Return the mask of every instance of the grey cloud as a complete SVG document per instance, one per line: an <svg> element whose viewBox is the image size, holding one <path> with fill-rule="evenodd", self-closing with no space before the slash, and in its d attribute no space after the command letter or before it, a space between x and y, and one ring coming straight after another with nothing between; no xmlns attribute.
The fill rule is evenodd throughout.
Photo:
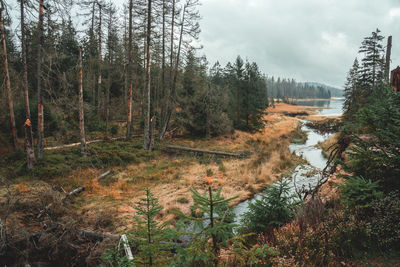
<svg viewBox="0 0 400 267"><path fill-rule="evenodd" d="M320 0L309 0L305 1L293 0L284 1L268 0L204 0L200 11L203 17L201 25L202 31L201 42L204 46L204 53L212 63L218 60L223 64L234 59L238 54L258 63L260 67L266 74L271 75L295 78L300 81L316 81L338 86L342 86L348 71L356 55L362 39L378 27L384 36L393 34L393 64L400 64L400 37L396 43L396 33L400 33L400 11L396 11L400 6L400 1Z"/></svg>

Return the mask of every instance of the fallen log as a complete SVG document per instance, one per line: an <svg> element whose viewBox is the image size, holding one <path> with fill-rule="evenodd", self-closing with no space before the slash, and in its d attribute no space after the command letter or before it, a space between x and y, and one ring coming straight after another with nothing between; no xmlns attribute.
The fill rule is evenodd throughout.
<svg viewBox="0 0 400 267"><path fill-rule="evenodd" d="M62 145L49 147L45 147L44 150L53 150L65 148L73 147L81 145L81 142L76 142L78 143L74 143ZM124 140L127 138L125 137L116 137L114 138L98 139L85 142L87 143L85 144L90 144L94 143L110 141L117 141ZM142 136L140 135L135 135L131 137L133 138L137 138Z"/></svg>
<svg viewBox="0 0 400 267"><path fill-rule="evenodd" d="M163 149L168 150L175 150L189 152L197 153L210 154L222 156L231 157L243 157L246 155L243 153L236 153L220 151L207 150L195 148L186 147L182 146L170 145L168 145Z"/></svg>
<svg viewBox="0 0 400 267"><path fill-rule="evenodd" d="M109 170L104 173L98 176L98 177L94 180L99 181L104 178L110 174L111 174L111 170Z"/></svg>

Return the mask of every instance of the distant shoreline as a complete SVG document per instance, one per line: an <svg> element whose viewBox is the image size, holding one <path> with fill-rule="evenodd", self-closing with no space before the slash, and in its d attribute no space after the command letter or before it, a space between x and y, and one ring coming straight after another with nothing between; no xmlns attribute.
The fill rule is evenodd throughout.
<svg viewBox="0 0 400 267"><path fill-rule="evenodd" d="M344 97L332 97L330 98L313 98L297 99L290 99L290 101L320 101L337 100L344 100Z"/></svg>

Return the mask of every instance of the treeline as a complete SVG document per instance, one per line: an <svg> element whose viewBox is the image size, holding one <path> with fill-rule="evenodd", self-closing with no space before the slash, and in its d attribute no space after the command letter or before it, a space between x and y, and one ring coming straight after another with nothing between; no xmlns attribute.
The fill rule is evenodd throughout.
<svg viewBox="0 0 400 267"><path fill-rule="evenodd" d="M281 79L280 77L276 78L272 76L273 77L267 78L267 82L268 92L270 97L276 99L280 99L284 100L290 98L302 99L307 98L316 98L327 99L331 98L331 91L327 88L321 85L314 85L306 83L299 83L292 79L284 79L286 78Z"/></svg>
<svg viewBox="0 0 400 267"><path fill-rule="evenodd" d="M20 1L18 6L20 17L10 17L6 1L2 0L2 31L5 41L1 51L7 51L1 61L8 59L8 99L1 98L1 112L2 146L12 143L18 149L17 138L26 134L26 145L33 147L33 135L37 140L37 157L42 158L45 137L54 137L60 142L69 142L99 133L121 132L125 129L116 129L115 121L126 121L125 137L130 140L133 132L144 135L144 148L152 150L155 139L163 139L169 129L176 129L193 134L211 136L230 132L234 129L253 131L263 126L262 116L268 104L266 81L255 63L245 62L239 57L223 69L217 64L210 70L206 58L197 56L198 47L193 46L200 32L199 23L198 0L127 0L122 10L118 9L112 1L90 0L77 2L65 1ZM12 21L20 26L15 33L9 29ZM79 17L71 17L71 11L79 9ZM83 102L79 105L78 96L82 88ZM82 25L73 25L76 20L84 21ZM9 141L10 132L14 133L13 139ZM5 78L6 72L1 72L1 79ZM23 124L28 118L31 123ZM7 110L7 103L12 105Z"/></svg>

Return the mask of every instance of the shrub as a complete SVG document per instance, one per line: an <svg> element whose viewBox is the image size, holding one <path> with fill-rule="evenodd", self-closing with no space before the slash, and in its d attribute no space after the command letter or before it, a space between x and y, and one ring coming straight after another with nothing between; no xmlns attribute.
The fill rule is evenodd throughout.
<svg viewBox="0 0 400 267"><path fill-rule="evenodd" d="M120 128L116 125L112 125L114 126L111 126L110 131L113 136L117 134L119 129Z"/></svg>
<svg viewBox="0 0 400 267"><path fill-rule="evenodd" d="M254 232L255 233L271 233L274 228L281 226L293 219L295 214L295 211L299 203L296 196L294 194L290 194L288 182L281 181L280 183L268 187L260 199L250 203L248 212L246 212L242 220L242 226L240 231L246 233Z"/></svg>
<svg viewBox="0 0 400 267"><path fill-rule="evenodd" d="M347 207L352 211L354 210L358 215L365 216L372 214L371 205L372 201L381 197L383 193L378 189L380 188L378 182L372 182L371 180L367 180L362 177L351 177L342 185L340 185L341 200L345 205Z"/></svg>
<svg viewBox="0 0 400 267"><path fill-rule="evenodd" d="M400 192L396 191L397 192L392 192L383 198L374 200L371 204L371 207L373 211L373 216L371 216L369 223L369 228L373 237L377 240L379 247L386 251L390 250L395 251L400 251Z"/></svg>

